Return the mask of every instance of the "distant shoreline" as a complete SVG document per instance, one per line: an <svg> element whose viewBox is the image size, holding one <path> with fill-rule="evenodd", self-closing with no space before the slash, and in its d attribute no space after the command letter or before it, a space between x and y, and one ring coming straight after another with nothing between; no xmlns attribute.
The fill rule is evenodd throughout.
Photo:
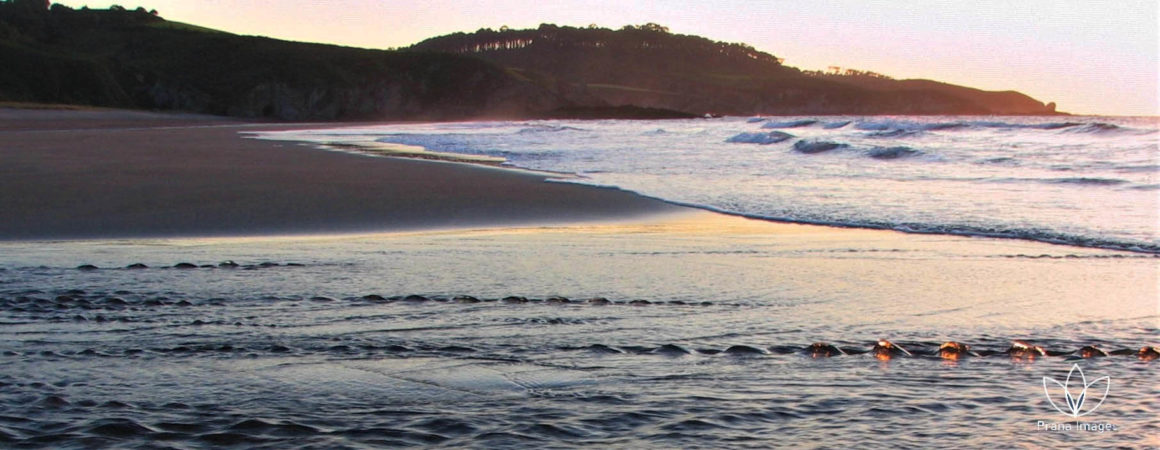
<svg viewBox="0 0 1160 450"><path fill-rule="evenodd" d="M655 120L704 118L706 116L668 109L641 107L629 105L598 107L567 107L536 114L492 116L486 116L441 120L418 118L413 120L389 119L393 122L450 122L504 120ZM136 116L140 118L171 116L184 116L256 124L332 124L383 123L370 118L359 118L301 121L261 117L247 117L212 115L178 110L145 110L86 105L26 102L0 102L0 111L69 111L114 114L122 118ZM1055 112L1050 114L906 114L919 117L955 116L972 117L1057 117L1061 116L1090 117L1160 117L1156 116L1115 116L1074 114L1066 112ZM734 117L846 117L850 116L867 117L882 117L895 116L899 114L807 114L788 114L754 114ZM709 115L714 118L730 116ZM5 125L0 123L0 130Z"/></svg>

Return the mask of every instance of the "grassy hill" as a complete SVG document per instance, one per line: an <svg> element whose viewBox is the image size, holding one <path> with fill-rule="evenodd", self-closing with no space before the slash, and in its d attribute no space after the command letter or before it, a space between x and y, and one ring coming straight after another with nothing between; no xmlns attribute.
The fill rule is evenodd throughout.
<svg viewBox="0 0 1160 450"><path fill-rule="evenodd" d="M499 67L476 58L430 52L370 50L243 36L167 21L143 9L77 10L40 1L0 1L0 97L0 101L59 103L167 110L178 110L231 116L288 119L449 119L488 116L522 116L563 106L562 100L536 84L513 75Z"/></svg>
<svg viewBox="0 0 1160 450"><path fill-rule="evenodd" d="M536 29L494 31L489 29L432 38L414 45L413 49L475 56L503 66L539 82L572 102L622 104L673 109L697 113L746 114L1053 114L1055 108L1016 92L991 92L923 80L894 80L881 77L813 74L783 65L777 57L743 44L717 42L701 37L670 33L665 27L653 23L614 30L599 27L577 28L545 24Z"/></svg>
<svg viewBox="0 0 1160 450"><path fill-rule="evenodd" d="M0 0L0 102L30 102L181 111L243 117L262 117L289 120L417 119L433 120L496 117L682 117L705 114L1051 114L1055 108L1016 92L989 92L930 81L808 73L782 65L778 58L743 44L716 42L701 37L674 34L656 23L617 30L543 25L533 30L482 30L427 39L403 51L372 50L236 35L164 19L141 8L73 9L41 0Z"/></svg>

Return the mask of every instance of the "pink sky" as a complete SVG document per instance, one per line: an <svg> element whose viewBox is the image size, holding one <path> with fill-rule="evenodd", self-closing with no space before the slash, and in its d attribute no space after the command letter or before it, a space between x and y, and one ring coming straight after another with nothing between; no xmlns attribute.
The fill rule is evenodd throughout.
<svg viewBox="0 0 1160 450"><path fill-rule="evenodd" d="M242 34L373 48L403 47L436 35L504 26L527 29L543 23L583 26L593 23L615 29L627 24L660 23L676 33L700 35L715 40L746 43L785 59L786 64L804 69L824 69L831 65L873 71L901 78L926 78L990 90L1018 90L1044 102L1054 101L1062 111L1084 114L1131 115L1160 115L1158 3L1154 0L1092 1L877 1L812 1L808 2L729 0L704 1L654 0L584 1L558 0L471 1L291 0L164 0L112 1L70 0L56 2L72 7L106 8L110 4L158 10L164 18Z"/></svg>

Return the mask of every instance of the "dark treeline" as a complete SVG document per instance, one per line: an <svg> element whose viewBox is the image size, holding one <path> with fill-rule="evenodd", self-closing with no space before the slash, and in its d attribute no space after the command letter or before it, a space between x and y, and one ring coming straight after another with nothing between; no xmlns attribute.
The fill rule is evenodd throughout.
<svg viewBox="0 0 1160 450"><path fill-rule="evenodd" d="M775 76L786 71L777 57L757 50L745 44L717 42L698 36L672 34L666 27L653 23L639 26L627 26L615 31L593 25L583 28L543 24L538 29L514 30L503 28L499 31L484 28L472 34L458 33L426 40L412 47L418 49L467 54L482 54L486 59L516 62L527 62L533 60L560 62L560 54L583 54L589 59L604 55L617 56L644 56L639 65L646 70L675 70L696 71L709 68L721 72L744 72L762 76ZM581 73L602 69L588 61L579 67ZM612 67L635 61L625 61L620 64L606 64ZM660 63L661 67L645 65Z"/></svg>

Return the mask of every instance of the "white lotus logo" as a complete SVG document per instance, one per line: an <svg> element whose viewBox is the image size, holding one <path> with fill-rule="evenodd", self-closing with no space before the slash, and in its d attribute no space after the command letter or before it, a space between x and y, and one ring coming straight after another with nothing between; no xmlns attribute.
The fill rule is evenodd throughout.
<svg viewBox="0 0 1160 450"><path fill-rule="evenodd" d="M1105 400L1110 389L1110 377L1106 376L1098 378L1088 383L1079 364L1074 364L1063 384L1058 381L1049 377L1043 377L1043 383L1045 394L1052 406L1062 414L1077 418L1089 414L1098 408ZM1099 396L1099 401L1094 406L1087 410L1083 410L1084 404L1088 400L1089 388L1102 382L1105 390ZM1049 381L1059 387L1063 393L1063 398L1067 407L1066 411L1062 408L1053 399L1052 393L1048 386ZM1072 394L1071 385L1075 373L1078 372L1077 383L1083 387L1076 396Z"/></svg>

